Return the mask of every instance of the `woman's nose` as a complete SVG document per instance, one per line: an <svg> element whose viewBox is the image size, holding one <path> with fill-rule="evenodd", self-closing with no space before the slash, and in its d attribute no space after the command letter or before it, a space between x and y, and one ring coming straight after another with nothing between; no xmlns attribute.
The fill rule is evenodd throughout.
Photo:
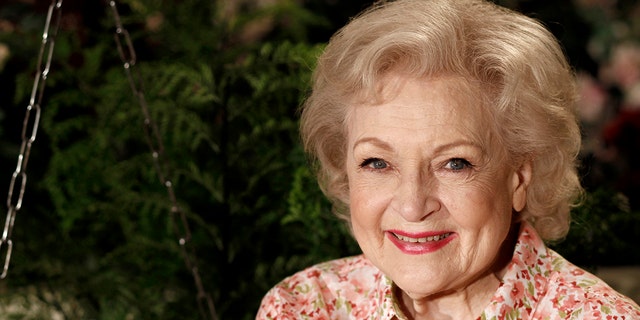
<svg viewBox="0 0 640 320"><path fill-rule="evenodd" d="M418 222L424 220L433 213L441 209L441 203L437 196L437 184L435 178L431 177L427 174L415 174L408 176L404 176L400 179L400 183L393 198L394 203L393 207L407 222Z"/></svg>

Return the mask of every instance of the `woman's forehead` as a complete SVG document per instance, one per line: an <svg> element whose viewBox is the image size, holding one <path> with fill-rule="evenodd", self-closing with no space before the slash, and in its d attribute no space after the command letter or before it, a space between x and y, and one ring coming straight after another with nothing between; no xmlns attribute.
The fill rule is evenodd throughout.
<svg viewBox="0 0 640 320"><path fill-rule="evenodd" d="M490 121L485 116L492 110L488 110L488 96L483 90L482 85L477 81L456 75L447 75L424 77L418 77L396 73L392 73L379 78L373 85L373 88L362 90L348 99L347 108L347 116L355 106L374 106L392 102L400 106L404 103L411 103L424 104L426 109L435 98L452 107L450 111L470 120ZM411 86L411 90L407 90L407 86Z"/></svg>
<svg viewBox="0 0 640 320"><path fill-rule="evenodd" d="M409 127L417 127L444 124L452 125L478 139L477 143L484 145L489 138L487 134L491 127L491 117L488 113L485 99L481 96L480 89L466 79L459 77L413 78L400 75L387 77L380 88L376 97L361 101L350 103L347 115L347 123L359 122L358 127L365 128L373 123L382 124L396 120L396 125L403 125Z"/></svg>
<svg viewBox="0 0 640 320"><path fill-rule="evenodd" d="M356 103L381 103L386 100L393 99L404 86L409 82L418 83L427 90L435 85L446 84L442 89L446 89L448 93L460 96L466 96L474 100L479 101L478 97L487 91L484 87L481 82L469 76L454 74L415 74L404 72L401 70L392 70L373 78L367 85L347 95L351 96L349 100Z"/></svg>

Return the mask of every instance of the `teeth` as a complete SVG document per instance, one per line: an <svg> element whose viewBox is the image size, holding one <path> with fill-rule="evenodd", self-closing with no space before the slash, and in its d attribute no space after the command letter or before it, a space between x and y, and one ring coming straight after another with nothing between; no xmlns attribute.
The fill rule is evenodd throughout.
<svg viewBox="0 0 640 320"><path fill-rule="evenodd" d="M413 243L422 243L434 241L439 241L444 239L451 235L449 234L451 233L447 233L436 236L434 236L419 238L413 238L400 235L396 234L394 234L397 238L403 241Z"/></svg>

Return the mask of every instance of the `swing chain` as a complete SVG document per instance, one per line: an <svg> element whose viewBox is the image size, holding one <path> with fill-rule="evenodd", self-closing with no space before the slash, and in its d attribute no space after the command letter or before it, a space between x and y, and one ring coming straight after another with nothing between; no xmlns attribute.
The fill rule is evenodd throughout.
<svg viewBox="0 0 640 320"><path fill-rule="evenodd" d="M12 175L9 186L7 201L7 205L8 211L5 219L5 223L0 243L0 251L2 251L2 247L6 245L6 252L2 272L0 275L0 279L5 279L7 275L13 247L13 242L11 238L16 215L21 209L26 186L27 178L26 170L32 145L35 140L39 125L43 94L45 86L45 82L49 73L55 41L60 23L61 15L61 9L63 0L52 0L49 8L42 36L42 40L38 58L37 67L38 72L35 77L29 103L26 109L21 136L22 139L16 168ZM50 32L52 17L55 17L52 30Z"/></svg>
<svg viewBox="0 0 640 320"><path fill-rule="evenodd" d="M206 319L217 319L212 297L204 289L197 265L194 247L188 245L191 240L191 233L186 215L178 204L172 183L166 176L167 161L164 157L164 146L157 125L152 119L144 94L143 83L140 70L136 68L137 56L128 31L123 26L114 0L108 2L112 10L116 29L114 35L116 44L130 87L142 110L144 118L143 126L146 140L151 152L154 166L161 184L166 188L171 205L171 212L174 230L177 236L181 254L185 262L187 269L191 272L197 291L197 298L198 306L201 316ZM209 313L205 311L205 306Z"/></svg>

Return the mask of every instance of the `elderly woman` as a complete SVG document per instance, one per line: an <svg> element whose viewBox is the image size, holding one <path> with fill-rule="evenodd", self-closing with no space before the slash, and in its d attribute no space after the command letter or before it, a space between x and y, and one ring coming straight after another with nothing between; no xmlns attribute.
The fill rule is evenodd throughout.
<svg viewBox="0 0 640 320"><path fill-rule="evenodd" d="M318 62L311 94L303 108L301 128L305 149L316 159L320 184L340 215L346 218L364 255L317 264L284 280L267 293L258 312L257 319L321 318L325 319L640 319L639 305L546 247L543 241L563 238L569 229L569 210L582 192L575 166L581 140L574 108L576 96L572 72L556 39L537 21L482 0L401 0L378 4L359 15L333 37Z"/></svg>

